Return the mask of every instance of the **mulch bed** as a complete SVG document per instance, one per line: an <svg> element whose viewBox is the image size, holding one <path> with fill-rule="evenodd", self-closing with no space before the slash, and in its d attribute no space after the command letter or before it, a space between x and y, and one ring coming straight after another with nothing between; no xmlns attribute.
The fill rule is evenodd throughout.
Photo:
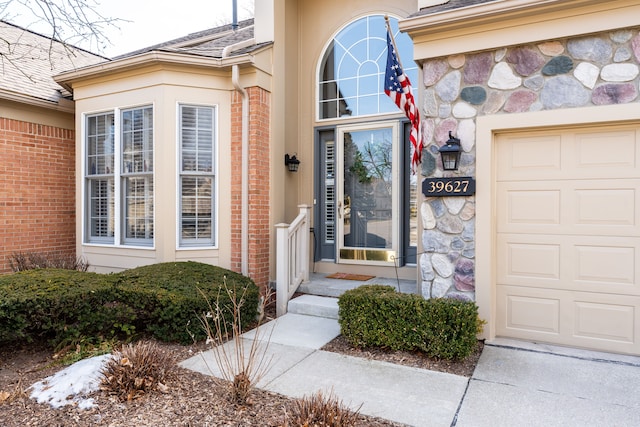
<svg viewBox="0 0 640 427"><path fill-rule="evenodd" d="M168 385L167 393L153 392L129 402L121 402L104 391L94 392L93 397L97 406L84 410L70 405L56 410L45 404L39 404L28 397L28 387L62 369L56 362L50 349L35 344L21 347L0 347L0 426L6 427L31 426L37 427L80 426L258 426L286 426L285 415L291 413L295 400L278 394L262 390L253 390L249 405L237 405L231 402L228 383L210 376L179 368L177 378ZM323 350L359 357L466 376L471 376L482 351L483 342L479 341L476 351L466 359L459 361L450 361L430 359L418 352L394 352L376 348L354 348L340 335L325 346ZM164 350L173 354L177 360L181 361L209 348L204 342L187 346L165 343L158 343ZM386 420L360 415L356 427L398 427L403 425ZM266 311L267 319L273 314L269 306Z"/></svg>
<svg viewBox="0 0 640 427"><path fill-rule="evenodd" d="M484 345L484 341L479 341L475 351L469 356L462 360L455 361L430 358L418 351L392 351L375 347L353 348L341 334L336 338L324 346L322 350L334 352L356 357L367 358L365 359L376 360L413 367L449 373L462 376L471 377L480 357Z"/></svg>
<svg viewBox="0 0 640 427"><path fill-rule="evenodd" d="M0 427L30 427L107 426L111 427L128 426L254 426L258 427L285 426L285 416L292 411L294 400L285 396L262 390L253 390L248 405L237 405L230 401L228 383L210 376L179 368L177 378L168 384L169 389L167 393L154 392L129 402L121 402L102 390L93 394L96 406L90 409L80 409L70 405L56 410L46 404L40 404L28 397L28 386L64 368L53 364L52 352L37 346L26 346L18 349L0 348L0 392L8 392L11 396L0 401ZM209 348L203 343L187 346L163 343L158 343L165 351L172 352L180 361ZM361 427L398 427L403 425L386 420L360 415L356 426Z"/></svg>

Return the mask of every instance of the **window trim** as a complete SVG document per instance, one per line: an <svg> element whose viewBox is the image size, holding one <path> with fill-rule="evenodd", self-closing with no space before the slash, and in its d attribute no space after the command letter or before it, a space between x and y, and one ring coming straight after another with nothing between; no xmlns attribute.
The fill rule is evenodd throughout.
<svg viewBox="0 0 640 427"><path fill-rule="evenodd" d="M176 236L176 250L202 250L217 249L219 244L219 144L219 124L218 117L219 111L218 104L209 104L178 101L176 105L176 198L175 207L176 205ZM184 176L182 172L182 143L181 139L182 125L181 109L185 107L208 108L212 110L212 169L211 174L198 173L194 174L185 174L188 176L211 176L213 180L212 187L211 207L212 211L211 217L212 223L212 236L208 242L184 242L182 238L182 191L181 178Z"/></svg>
<svg viewBox="0 0 640 427"><path fill-rule="evenodd" d="M347 22L333 33L324 45L320 55L317 59L314 86L315 84L315 101L314 106L316 123L323 124L349 122L354 122L362 120L378 120L387 117L394 117L402 113L398 110L387 111L367 114L341 116L321 118L321 109L322 97L320 87L324 61L328 50L338 35L352 25L363 19L375 17L384 17L385 15L378 13L369 14L358 16ZM412 58L406 58L405 68L409 62L413 65L404 71L411 74L415 68L415 80L420 82L420 68ZM398 23L402 18L398 16L389 14L388 17L396 22L392 26L396 35L401 33L398 28ZM392 103L389 97L383 91L378 93L381 98L385 98ZM416 99L418 99L418 87L414 84L412 87ZM386 49L385 51L382 72L386 70ZM384 81L384 73L382 77Z"/></svg>
<svg viewBox="0 0 640 427"><path fill-rule="evenodd" d="M156 117L155 104L151 102L122 107L115 107L82 113L81 128L81 134L82 142L80 146L82 175L81 186L82 207L81 222L81 241L84 246L110 247L151 250L155 250L155 233L156 211L155 191L156 137ZM121 132L122 112L125 111L144 108L151 108L152 114L152 135L151 142L153 151L152 156L154 167L150 175L154 183L152 216L154 223L154 237L147 239L125 239L124 218L124 196L123 183L125 178L121 170L123 149ZM90 218L90 203L88 183L90 179L88 174L87 123L89 117L95 116L112 113L114 117L114 147L113 151L114 161L113 170L114 192L114 229L113 238L106 239L92 238L90 230L91 223Z"/></svg>
<svg viewBox="0 0 640 427"><path fill-rule="evenodd" d="M155 194L155 184L156 186L155 174L155 112L152 105L143 105L139 106L118 109L120 121L118 122L119 126L119 130L118 135L120 139L119 147L120 151L118 158L119 164L120 198L120 203L121 217L118 223L121 228L119 235L121 240L121 244L125 246L143 246L145 247L154 246L155 228L155 209L156 205ZM129 111L149 109L150 107L152 116L151 121L151 146L152 166L151 171L133 172L129 173L122 170L122 165L124 161L124 152L122 132L123 115ZM126 218L127 198L126 183L128 178L142 178L147 179L151 178L152 189L151 194L152 206L153 237L148 238L126 237ZM145 185L145 193L147 188Z"/></svg>
<svg viewBox="0 0 640 427"><path fill-rule="evenodd" d="M82 149L82 171L83 175L82 183L83 212L82 219L83 243L107 245L114 245L117 239L116 228L118 215L117 210L117 195L116 182L117 171L116 150L117 141L116 122L115 112L112 110L107 110L83 115L82 126L82 136L83 140ZM108 116L112 114L114 123L113 138L113 170L111 174L107 174L101 175L109 181L109 176L113 182L113 195L112 195L114 207L113 212L114 229L112 237L93 236L91 231L92 223L92 213L91 206L92 202L91 187L91 182L100 179L89 173L90 166L88 145L89 143L88 133L89 129L88 122L91 118Z"/></svg>

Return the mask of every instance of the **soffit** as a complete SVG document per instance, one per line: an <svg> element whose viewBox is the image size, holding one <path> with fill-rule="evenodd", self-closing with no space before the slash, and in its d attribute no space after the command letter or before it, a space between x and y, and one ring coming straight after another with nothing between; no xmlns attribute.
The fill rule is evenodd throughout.
<svg viewBox="0 0 640 427"><path fill-rule="evenodd" d="M176 39L121 55L112 60L71 72L56 75L54 79L70 91L76 82L105 77L109 79L117 73L123 73L134 72L155 66L166 67L184 67L230 69L234 64L243 67L256 67L255 58L272 46L272 42L264 43L255 43L253 37L254 33L253 18L239 23L237 29L233 29L230 24L215 28L198 32Z"/></svg>
<svg viewBox="0 0 640 427"><path fill-rule="evenodd" d="M604 2L600 0L498 0L469 4L462 1L452 0L452 4L457 1L457 8L428 12L429 7L414 15L399 22L400 30L408 33L414 41L414 57L419 60L465 52L469 52L552 39L599 32L638 25L637 16L640 16L640 4L633 0L612 0Z"/></svg>

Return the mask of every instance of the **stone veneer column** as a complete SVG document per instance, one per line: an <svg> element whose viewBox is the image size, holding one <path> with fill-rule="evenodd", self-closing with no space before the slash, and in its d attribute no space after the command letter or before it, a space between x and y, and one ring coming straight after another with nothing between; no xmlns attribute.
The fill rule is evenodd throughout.
<svg viewBox="0 0 640 427"><path fill-rule="evenodd" d="M456 55L426 61L423 65L424 84L423 131L425 146L422 175L426 177L447 176L441 168L438 150L448 138L449 130L461 140L463 152L458 176L475 176L475 129L477 116L614 104L633 103L639 108L640 76L640 35L637 27L590 36L548 41L528 45L508 47L492 51ZM475 197L446 197L424 199L420 210L423 226L422 242L424 251L419 260L422 280L422 292L425 297L449 297L475 301Z"/></svg>

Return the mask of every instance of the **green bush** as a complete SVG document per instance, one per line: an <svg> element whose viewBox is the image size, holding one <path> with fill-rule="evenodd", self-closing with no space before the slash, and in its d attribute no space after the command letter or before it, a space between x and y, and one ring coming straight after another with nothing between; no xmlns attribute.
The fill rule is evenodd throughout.
<svg viewBox="0 0 640 427"><path fill-rule="evenodd" d="M194 262L172 262L146 266L124 271L118 275L117 286L122 301L145 315L146 330L162 341L179 341L188 344L192 339L192 335L198 340L207 337L200 320L203 313L210 311L209 303L217 302L224 308L225 317L230 325L233 319L230 298L225 289L224 284L238 296L244 298L241 313L242 329L254 320L258 312L259 290L251 279L234 272L215 266Z"/></svg>
<svg viewBox="0 0 640 427"><path fill-rule="evenodd" d="M83 337L123 337L128 338L137 333L150 334L161 340L170 341L191 342L191 333L198 339L204 338L205 334L199 319L201 315L209 310L208 299L228 308L230 300L223 286L226 279L227 287L244 295L243 312L243 327L252 321L257 313L259 290L250 279L219 267L193 262L154 264L109 275L68 270L48 269L30 270L0 277L0 343L8 343L20 340L46 340L55 345L70 343Z"/></svg>
<svg viewBox="0 0 640 427"><path fill-rule="evenodd" d="M39 269L26 271L0 277L0 341L4 342L22 339L29 341L37 339L46 339L56 344L76 336L97 334L107 329L114 317L118 317L118 312L110 308L116 298L110 276L64 269Z"/></svg>
<svg viewBox="0 0 640 427"><path fill-rule="evenodd" d="M357 347L375 346L398 350L420 350L430 357L446 359L463 359L474 351L477 345L476 335L481 327L476 304L452 299L425 299L418 295L397 293L393 287L377 285L365 285L346 292L338 299L340 331L350 343Z"/></svg>

